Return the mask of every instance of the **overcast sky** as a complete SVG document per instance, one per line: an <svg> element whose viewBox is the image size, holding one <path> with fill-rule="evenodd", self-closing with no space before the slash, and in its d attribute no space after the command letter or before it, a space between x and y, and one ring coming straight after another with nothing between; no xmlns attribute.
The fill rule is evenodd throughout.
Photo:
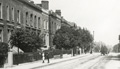
<svg viewBox="0 0 120 69"><path fill-rule="evenodd" d="M61 9L62 13L62 17L63 15L65 19L69 21L74 22L79 26L84 27L91 31L91 34L94 30L95 32L95 41L102 41L109 45L113 45L118 43L119 42L118 40L118 36L120 33L120 0L49 0L50 9L54 10L57 9ZM34 0L36 4L37 3L41 3L41 0Z"/></svg>

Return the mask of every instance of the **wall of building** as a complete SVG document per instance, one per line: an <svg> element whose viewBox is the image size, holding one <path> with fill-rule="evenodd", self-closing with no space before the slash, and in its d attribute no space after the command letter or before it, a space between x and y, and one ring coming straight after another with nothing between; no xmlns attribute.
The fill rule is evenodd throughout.
<svg viewBox="0 0 120 69"><path fill-rule="evenodd" d="M2 43L3 42L9 43L9 39L12 32L15 27L20 26L21 26L23 22L22 23L23 19L22 21L22 15L24 14L20 13L18 15L18 10L22 12L22 7L21 3L15 0L0 0L0 5L1 3L0 10L1 8L0 12L3 14L1 14L2 18L0 20L0 31L2 30L2 33L0 32L1 33L2 37L1 35L2 39ZM20 14L20 19L19 16ZM14 15L13 13L14 11ZM19 17L19 21L18 20Z"/></svg>
<svg viewBox="0 0 120 69"><path fill-rule="evenodd" d="M44 39L45 47L46 45L48 50L49 46L49 13L48 12L50 11L46 10L43 9L41 10L45 12L42 12L42 26L41 24L42 31L41 31L43 36L46 37Z"/></svg>
<svg viewBox="0 0 120 69"><path fill-rule="evenodd" d="M23 2L23 20L24 18L23 22L23 26L27 29L29 29L29 30L34 32L40 35L41 31L42 19L42 11L41 11L39 7L39 9L35 8L34 9L34 5L32 6L28 1L28 3L23 1L22 4Z"/></svg>
<svg viewBox="0 0 120 69"><path fill-rule="evenodd" d="M30 29L28 30L32 31L41 36L43 36L44 42L48 49L50 47L48 46L53 46L53 39L56 31L61 28L61 25L66 25L66 22L68 26L70 26L66 20L61 17L61 10L56 10L56 12L50 11L49 8L49 2L47 1L48 2L43 1L41 2L42 4L37 5L32 2L27 1L29 0L0 0L0 41L4 42L9 43L9 39L11 35L11 33L15 30L13 29L19 28ZM62 21L65 20L64 22Z"/></svg>
<svg viewBox="0 0 120 69"><path fill-rule="evenodd" d="M16 28L22 28L29 29L29 30L34 32L40 35L44 34L44 37L46 45L49 46L49 26L48 28L49 23L48 10L47 12L42 10L42 8L41 7L29 2L25 0L0 0L0 11L2 14L0 14L1 15L2 15L2 18L0 18L0 41L8 43L9 41L9 39L13 30ZM47 26L46 30L45 28L44 30L44 26ZM14 16L14 20L13 18Z"/></svg>

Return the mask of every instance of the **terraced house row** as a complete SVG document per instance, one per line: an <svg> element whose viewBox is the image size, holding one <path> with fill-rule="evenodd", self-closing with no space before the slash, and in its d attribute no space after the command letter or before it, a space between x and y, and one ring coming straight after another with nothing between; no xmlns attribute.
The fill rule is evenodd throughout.
<svg viewBox="0 0 120 69"><path fill-rule="evenodd" d="M61 14L61 10L57 10L54 12L51 10L49 10L49 1L43 0L42 0L40 4L34 4L34 2L29 0L0 0L0 41L4 42L9 43L9 41L11 34L14 30L14 29L19 28L29 29L29 30L34 32L39 35L42 35L44 38L44 43L47 47L48 48L54 44L52 43L54 35L56 31L57 30L61 28L61 25L76 26L73 22L72 24L74 25L69 24L69 22L62 17Z"/></svg>

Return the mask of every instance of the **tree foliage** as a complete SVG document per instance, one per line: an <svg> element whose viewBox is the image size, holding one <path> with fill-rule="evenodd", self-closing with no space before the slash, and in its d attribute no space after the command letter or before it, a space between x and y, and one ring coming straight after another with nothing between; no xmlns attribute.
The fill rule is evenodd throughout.
<svg viewBox="0 0 120 69"><path fill-rule="evenodd" d="M1 55L6 54L8 53L8 44L3 42L0 42L0 54L3 54Z"/></svg>
<svg viewBox="0 0 120 69"><path fill-rule="evenodd" d="M109 49L105 44L101 44L101 51L100 49L101 54L106 55L104 54L108 54L109 50Z"/></svg>
<svg viewBox="0 0 120 69"><path fill-rule="evenodd" d="M70 49L75 47L78 46L82 48L86 48L87 51L90 47L90 44L93 40L93 38L89 31L86 29L82 29L80 28L76 30L70 27L64 26L62 26L61 29L57 30L56 34L55 35L53 40L53 44L56 45L57 49L58 48Z"/></svg>
<svg viewBox="0 0 120 69"><path fill-rule="evenodd" d="M99 42L98 42L93 43L95 44L93 48L93 51L96 52L100 52L101 47L101 43Z"/></svg>
<svg viewBox="0 0 120 69"><path fill-rule="evenodd" d="M91 33L86 29L82 28L84 29L79 28L78 31L80 35L79 36L79 40L78 38L79 42L78 44L80 45L78 46L86 50L85 51L85 52L89 51L91 46L93 45L91 45L93 41L93 37Z"/></svg>
<svg viewBox="0 0 120 69"><path fill-rule="evenodd" d="M100 50L101 54L103 54L104 55L108 53L108 48L105 46L101 46L101 52Z"/></svg>
<svg viewBox="0 0 120 69"><path fill-rule="evenodd" d="M70 39L72 39L73 34L71 33L73 29L70 28L65 26L62 26L61 29L58 30L55 35L53 40L53 44L56 45L56 48L60 49L62 48L69 49L73 47L70 45Z"/></svg>
<svg viewBox="0 0 120 69"><path fill-rule="evenodd" d="M35 33L28 30L22 29L16 29L12 34L11 38L10 36L10 41L12 46L15 46L21 49L25 52L33 52L38 50L36 49L40 49L43 45L43 41L41 37Z"/></svg>

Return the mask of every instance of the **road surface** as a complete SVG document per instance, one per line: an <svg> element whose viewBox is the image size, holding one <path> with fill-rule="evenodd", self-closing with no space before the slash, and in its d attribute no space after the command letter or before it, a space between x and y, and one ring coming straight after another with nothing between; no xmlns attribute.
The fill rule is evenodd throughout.
<svg viewBox="0 0 120 69"><path fill-rule="evenodd" d="M104 56L101 56L101 54L94 54L86 56L80 58L67 61L58 63L56 64L51 65L43 67L36 67L31 69L120 69L120 54L114 53L112 53Z"/></svg>

